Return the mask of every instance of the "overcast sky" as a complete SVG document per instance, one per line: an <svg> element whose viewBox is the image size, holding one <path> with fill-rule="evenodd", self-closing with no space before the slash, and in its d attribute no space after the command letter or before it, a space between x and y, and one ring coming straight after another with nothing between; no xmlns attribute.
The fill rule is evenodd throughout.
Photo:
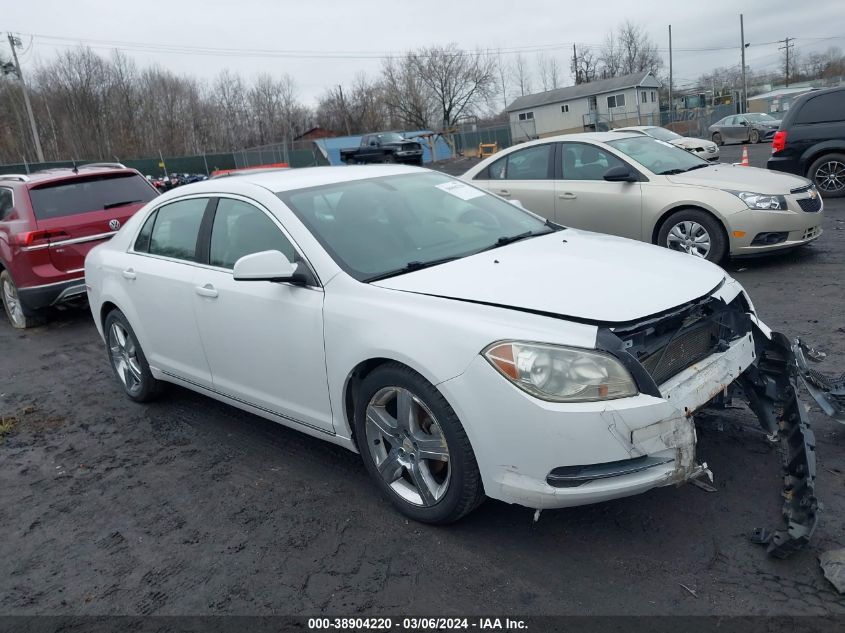
<svg viewBox="0 0 845 633"><path fill-rule="evenodd" d="M703 2L640 0L559 1L513 0L504 3L490 0L183 0L131 2L108 0L0 0L0 31L20 32L26 50L21 59L25 72L78 41L106 55L117 46L142 65L155 63L174 71L210 78L226 67L249 77L262 72L291 74L303 100L311 105L327 86L347 83L359 72L376 73L381 65L380 56L416 47L456 43L465 48L502 48L510 60L518 49L534 64L538 47L559 58L564 71L564 85L572 84L568 66L573 42L600 47L608 31L627 18L643 26L659 47L668 73L668 25L672 23L675 83L682 87L714 67L740 64L739 12L744 13L748 65L759 70L775 70L783 55L774 40L796 37L796 49L803 53L835 46L845 48L845 5L842 0L816 0L810 4L797 0L710 0ZM173 47L205 48L202 53Z"/></svg>

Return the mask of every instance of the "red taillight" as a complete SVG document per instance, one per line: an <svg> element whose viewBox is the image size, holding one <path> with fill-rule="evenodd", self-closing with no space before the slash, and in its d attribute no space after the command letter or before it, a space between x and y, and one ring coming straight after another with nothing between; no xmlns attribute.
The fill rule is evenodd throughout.
<svg viewBox="0 0 845 633"><path fill-rule="evenodd" d="M776 153L783 150L785 147L787 135L787 132L783 130L778 130L773 138L772 147L772 153Z"/></svg>
<svg viewBox="0 0 845 633"><path fill-rule="evenodd" d="M60 239L69 237L65 231L61 230L45 230L41 231L32 231L21 233L15 235L15 241L18 245L26 247L31 247L49 243L50 239Z"/></svg>

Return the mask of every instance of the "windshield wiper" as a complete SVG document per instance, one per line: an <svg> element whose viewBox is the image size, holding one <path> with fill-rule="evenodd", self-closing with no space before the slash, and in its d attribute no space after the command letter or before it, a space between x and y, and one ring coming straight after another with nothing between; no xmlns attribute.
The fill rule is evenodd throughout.
<svg viewBox="0 0 845 633"><path fill-rule="evenodd" d="M424 262L420 261L413 261L409 262L403 267L382 273L361 280L366 283L385 279L407 273L427 268L458 259L458 255L439 259L432 260Z"/></svg>
<svg viewBox="0 0 845 633"><path fill-rule="evenodd" d="M115 202L103 205L104 210L136 203L143 202L143 200L129 200L127 201Z"/></svg>
<svg viewBox="0 0 845 633"><path fill-rule="evenodd" d="M658 175L676 175L682 173L684 173L686 170L675 168L667 170L658 173Z"/></svg>
<svg viewBox="0 0 845 633"><path fill-rule="evenodd" d="M694 170L702 168L704 168L712 166L712 165L708 163L709 164L701 164L695 165L685 170L684 171L688 172Z"/></svg>

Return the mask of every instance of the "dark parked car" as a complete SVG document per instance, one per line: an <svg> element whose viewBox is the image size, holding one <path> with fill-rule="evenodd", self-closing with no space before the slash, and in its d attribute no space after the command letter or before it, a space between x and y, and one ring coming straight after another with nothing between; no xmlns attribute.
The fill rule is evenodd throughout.
<svg viewBox="0 0 845 633"><path fill-rule="evenodd" d="M340 154L341 160L348 164L375 163L403 163L423 166L423 151L420 143L406 139L396 132L386 132L363 135L359 148L341 149Z"/></svg>
<svg viewBox="0 0 845 633"><path fill-rule="evenodd" d="M115 163L83 165L73 169L52 169L26 175L12 174L0 175L0 292L7 317L14 328L26 328L37 324L41 308L68 303L85 298L84 259L91 248L111 238L136 211L158 195L156 189L138 172Z"/></svg>
<svg viewBox="0 0 845 633"><path fill-rule="evenodd" d="M767 168L805 176L813 181L824 197L840 197L845 195L845 88L835 88L830 90L813 91L796 99L784 117L780 128L773 140L771 157L767 163Z"/></svg>
<svg viewBox="0 0 845 633"><path fill-rule="evenodd" d="M708 128L713 142L719 145L732 142L739 142L758 143L773 138L780 125L781 121L763 113L748 113L729 116L722 119Z"/></svg>

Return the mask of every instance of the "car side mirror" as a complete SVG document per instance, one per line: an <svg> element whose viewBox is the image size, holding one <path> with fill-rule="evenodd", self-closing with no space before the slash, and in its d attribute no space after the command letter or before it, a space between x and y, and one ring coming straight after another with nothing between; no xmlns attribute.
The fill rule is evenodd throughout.
<svg viewBox="0 0 845 633"><path fill-rule="evenodd" d="M305 284L306 276L298 272L299 264L291 263L284 254L276 250L268 250L244 256L236 261L233 270L233 276L236 281L258 281L287 282L297 284Z"/></svg>
<svg viewBox="0 0 845 633"><path fill-rule="evenodd" d="M741 120L740 119L739 124L743 126L747 126L748 125L747 121Z"/></svg>
<svg viewBox="0 0 845 633"><path fill-rule="evenodd" d="M603 175L604 180L612 182L636 182L638 179L636 175L628 168L623 166L615 166L608 169Z"/></svg>

